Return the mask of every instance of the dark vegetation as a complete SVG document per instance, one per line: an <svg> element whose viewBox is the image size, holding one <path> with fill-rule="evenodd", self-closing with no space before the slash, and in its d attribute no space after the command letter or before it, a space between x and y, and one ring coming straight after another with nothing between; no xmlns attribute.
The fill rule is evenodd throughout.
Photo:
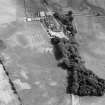
<svg viewBox="0 0 105 105"><path fill-rule="evenodd" d="M62 67L63 69L67 70L68 76L67 75L67 80L68 84L67 89L66 88L68 94L74 94L80 96L102 96L104 94L105 90L105 80L100 78L90 70L85 67L84 63L85 63L80 56L78 49L79 49L79 46L75 39L75 33L72 24L73 19L72 14L72 12L68 12L70 13L62 16L61 16L57 13L54 14L54 16L63 26L64 29L65 27L65 36L66 34L69 38L69 40L62 38L63 39L56 37L51 39L51 43L53 44L55 52L55 56L58 61L58 66ZM71 18L72 16L72 20Z"/></svg>
<svg viewBox="0 0 105 105"><path fill-rule="evenodd" d="M66 35L70 36L75 35L73 34L77 33L77 29L76 31L75 26L74 28L72 22L74 18L73 19L72 12L73 11L69 11L68 14L62 15L58 15L60 14L56 12L55 14L54 12L54 16L59 23L63 26L63 30ZM68 32L72 34L70 35L68 35L68 34Z"/></svg>

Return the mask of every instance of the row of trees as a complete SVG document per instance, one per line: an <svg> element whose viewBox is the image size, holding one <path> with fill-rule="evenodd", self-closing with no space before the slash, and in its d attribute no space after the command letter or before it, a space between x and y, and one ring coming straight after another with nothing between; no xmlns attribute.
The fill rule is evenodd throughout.
<svg viewBox="0 0 105 105"><path fill-rule="evenodd" d="M67 93L72 94L74 94L80 96L102 96L104 94L105 90L105 80L100 78L90 70L85 67L85 63L80 56L79 52L78 50L79 46L75 39L75 35L74 33L69 33L69 40L63 38L61 39L57 37L55 37L51 39L51 43L53 44L55 53L55 57L56 57L58 61L58 65L64 69L67 70L68 75L67 78L68 85L66 91L67 89ZM68 16L71 16L71 14L67 16L63 17L59 16L59 14L56 14L55 17L65 25L68 27L69 27L70 23L72 26L72 20L68 19ZM68 24L68 20L70 21ZM65 30L68 31L68 29ZM71 31L73 32L73 30ZM67 20L66 18L67 17Z"/></svg>

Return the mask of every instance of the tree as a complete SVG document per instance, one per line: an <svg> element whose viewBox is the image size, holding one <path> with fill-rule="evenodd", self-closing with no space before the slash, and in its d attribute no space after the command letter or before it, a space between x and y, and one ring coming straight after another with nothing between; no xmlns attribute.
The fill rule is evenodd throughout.
<svg viewBox="0 0 105 105"><path fill-rule="evenodd" d="M70 35L69 40L68 40L64 38L57 38L53 39L53 43L55 48L57 49L57 53L59 52L58 56L59 55L62 54L61 59L62 59L59 65L61 67L67 70L67 75L68 73L67 80L68 85L66 89L68 94L72 94L80 96L102 96L105 92L105 80L101 78L99 78L96 74L92 72L93 71L86 68L84 63L85 63L82 59L79 53L78 48L79 46L75 39L75 33L73 33L73 28L72 24L69 22L67 21L69 20L68 17L71 16L71 13L67 13L69 14L65 16L64 17L59 15L60 14L56 13L55 12L54 17L57 19L64 25L66 25L66 30L64 31L69 31L74 35ZM71 26L72 28L70 28L70 24Z"/></svg>

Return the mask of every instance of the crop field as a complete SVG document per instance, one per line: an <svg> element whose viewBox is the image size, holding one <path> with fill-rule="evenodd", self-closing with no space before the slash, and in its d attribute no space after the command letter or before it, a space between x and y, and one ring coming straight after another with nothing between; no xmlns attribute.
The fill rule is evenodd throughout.
<svg viewBox="0 0 105 105"><path fill-rule="evenodd" d="M16 6L17 10L17 14L13 14L14 16L16 15L16 17L11 16L11 11L8 11L5 6L5 12L1 11L0 13L5 13L1 16L4 16L1 21L0 24L1 24L0 29L0 36L4 42L6 46L6 48L1 49L1 56L4 57L5 61L5 66L9 73L10 77L12 81L15 85L19 95L23 103L23 105L48 105L52 103L56 105L56 103L66 103L65 100L69 97L64 97L65 89L65 84L64 84L66 72L57 67L55 59L52 52L52 47L50 43L50 41L47 34L43 29L40 23L41 22L25 22L24 19L25 14L24 11L20 11L20 10L24 10L24 8L18 4ZM9 5L9 0L7 4L7 2L3 1L4 6L6 2L8 7L12 8L11 2ZM14 11L16 7L13 7ZM9 16L10 20L7 19ZM19 11L18 10L19 7Z"/></svg>

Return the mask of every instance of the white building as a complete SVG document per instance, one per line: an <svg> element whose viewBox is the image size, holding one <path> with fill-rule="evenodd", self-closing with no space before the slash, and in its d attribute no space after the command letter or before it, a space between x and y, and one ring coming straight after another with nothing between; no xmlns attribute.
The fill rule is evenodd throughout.
<svg viewBox="0 0 105 105"><path fill-rule="evenodd" d="M44 11L40 11L40 17L45 17L46 15Z"/></svg>
<svg viewBox="0 0 105 105"><path fill-rule="evenodd" d="M58 32L54 32L49 29L49 33L50 33L52 37L55 36L60 38L64 38L68 40L69 38L66 36L65 35L62 31Z"/></svg>

